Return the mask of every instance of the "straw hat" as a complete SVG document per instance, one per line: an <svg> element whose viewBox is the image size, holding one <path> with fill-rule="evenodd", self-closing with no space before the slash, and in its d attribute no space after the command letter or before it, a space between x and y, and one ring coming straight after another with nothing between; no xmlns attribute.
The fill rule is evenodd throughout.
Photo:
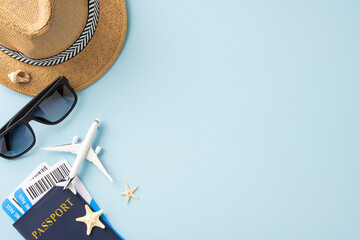
<svg viewBox="0 0 360 240"><path fill-rule="evenodd" d="M125 0L4 0L0 0L0 83L13 90L27 95L34 96L59 76L65 75L74 89L78 91L90 85L102 76L110 67L116 59L123 45L126 34L127 20ZM24 83L12 83L7 75L18 70L23 70L31 76L30 82Z"/></svg>

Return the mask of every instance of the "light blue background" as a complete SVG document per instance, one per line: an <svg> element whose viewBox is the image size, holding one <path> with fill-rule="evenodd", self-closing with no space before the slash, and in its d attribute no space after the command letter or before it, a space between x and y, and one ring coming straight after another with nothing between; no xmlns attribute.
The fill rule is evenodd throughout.
<svg viewBox="0 0 360 240"><path fill-rule="evenodd" d="M71 154L41 152L38 148L70 142L74 135L84 137L92 121L98 116L102 121L94 145L100 144L105 150L99 155L115 180L113 185L90 163L85 164L79 174L83 181L115 227L126 239L143 240L217 239L280 240L296 239L347 240L360 240L360 147L360 26L360 0L326 0L304 1L284 0L170 1L166 0L150 1L132 0L128 2L129 28L125 46L120 56L108 73L86 90L79 92L79 102L74 112L62 123L53 127L32 123L38 142L34 149L19 161L0 160L1 199L5 198L30 171L43 161L52 164L64 157L72 163L75 157ZM1 125L31 99L0 86ZM1 211L0 218L1 237L8 240L22 239L11 225L11 220ZM132 187L139 185L136 194L141 200L132 200L128 206L119 194L125 190L124 181Z"/></svg>

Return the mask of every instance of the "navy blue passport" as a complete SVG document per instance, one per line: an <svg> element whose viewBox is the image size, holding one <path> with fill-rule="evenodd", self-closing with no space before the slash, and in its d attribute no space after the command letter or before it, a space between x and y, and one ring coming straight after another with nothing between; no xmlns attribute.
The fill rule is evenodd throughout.
<svg viewBox="0 0 360 240"><path fill-rule="evenodd" d="M25 213L21 218L16 221L13 225L26 240L122 240L107 223L100 218L105 227L105 229L94 227L90 235L86 235L87 228L86 223L78 222L75 219L86 215L85 205L87 205L86 201L78 194L75 195L67 189L65 190L61 187L53 187L50 191Z"/></svg>

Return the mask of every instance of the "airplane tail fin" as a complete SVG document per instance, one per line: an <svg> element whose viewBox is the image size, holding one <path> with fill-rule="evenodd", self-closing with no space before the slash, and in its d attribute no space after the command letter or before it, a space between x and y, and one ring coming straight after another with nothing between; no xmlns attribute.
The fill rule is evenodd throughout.
<svg viewBox="0 0 360 240"><path fill-rule="evenodd" d="M72 180L75 178L70 179L69 177L67 180L57 183L56 186L63 187L63 190L68 189L76 195L77 192L72 182Z"/></svg>

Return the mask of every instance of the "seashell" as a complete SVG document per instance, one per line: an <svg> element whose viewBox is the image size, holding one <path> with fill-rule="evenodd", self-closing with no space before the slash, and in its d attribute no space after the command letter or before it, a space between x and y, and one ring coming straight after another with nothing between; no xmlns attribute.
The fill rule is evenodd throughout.
<svg viewBox="0 0 360 240"><path fill-rule="evenodd" d="M16 83L20 82L24 83L22 82L29 82L30 80L30 75L25 72L21 70L18 70L9 74L8 75L8 76L12 82Z"/></svg>

